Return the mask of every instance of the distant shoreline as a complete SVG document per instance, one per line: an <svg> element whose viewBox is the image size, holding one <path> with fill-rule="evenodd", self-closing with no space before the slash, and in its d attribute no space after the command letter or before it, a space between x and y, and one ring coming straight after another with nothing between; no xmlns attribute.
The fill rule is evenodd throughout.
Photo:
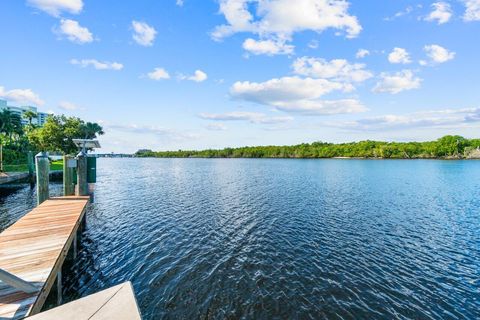
<svg viewBox="0 0 480 320"><path fill-rule="evenodd" d="M130 158L158 159L267 159L290 160L441 160L448 161L471 160L480 160L480 158L469 158L461 157L455 158L451 157L421 158L393 158L353 157L315 157L317 158L309 157L202 157L198 156L182 157L156 156L135 156Z"/></svg>
<svg viewBox="0 0 480 320"><path fill-rule="evenodd" d="M447 160L480 159L480 139L467 139L460 136L445 136L434 141L418 142L403 142L363 141L337 144L322 142L306 143L289 146L259 146L200 150L154 151L146 149L140 150L135 153L135 157L181 158L270 158L293 159L436 159Z"/></svg>

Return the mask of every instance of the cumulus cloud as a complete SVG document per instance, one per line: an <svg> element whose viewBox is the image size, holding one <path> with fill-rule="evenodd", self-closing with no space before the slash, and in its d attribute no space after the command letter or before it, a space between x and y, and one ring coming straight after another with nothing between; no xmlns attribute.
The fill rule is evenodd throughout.
<svg viewBox="0 0 480 320"><path fill-rule="evenodd" d="M223 114L207 113L203 113L199 114L200 118L208 120L221 121L246 121L257 124L275 124L287 122L293 120L293 118L288 116L269 117L266 114L254 112L234 111L235 112L221 113Z"/></svg>
<svg viewBox="0 0 480 320"><path fill-rule="evenodd" d="M90 66L91 66L98 70L113 70L117 71L123 69L123 64L116 62L108 62L106 61L102 62L95 59L84 59L80 60L76 59L73 59L69 62L74 65L78 65L83 68Z"/></svg>
<svg viewBox="0 0 480 320"><path fill-rule="evenodd" d="M248 32L258 35L261 43L268 40L280 43L290 41L294 33L309 30L320 33L327 29L336 29L345 32L348 38L356 37L362 29L356 17L348 14L349 2L341 0L228 0L220 0L220 13L224 15L227 23L216 27L211 34L213 39L219 40L240 32ZM270 55L272 50L266 50Z"/></svg>
<svg viewBox="0 0 480 320"><path fill-rule="evenodd" d="M403 91L415 89L419 88L421 84L422 80L414 75L413 71L409 70L403 70L394 74L382 73L380 75L380 79L375 86L372 91L376 93L386 93L397 94Z"/></svg>
<svg viewBox="0 0 480 320"><path fill-rule="evenodd" d="M429 63L432 64L439 64L444 63L450 60L454 59L456 53L450 51L445 48L438 45L432 44L434 45L427 45L424 47L424 51L425 51L430 61L428 62L424 61L420 63L424 65L425 65Z"/></svg>
<svg viewBox="0 0 480 320"><path fill-rule="evenodd" d="M436 2L431 5L432 6L432 10L429 15L425 17L425 20L428 21L432 22L436 21L438 24L442 24L446 23L451 19L452 15L452 10L450 4L446 2Z"/></svg>
<svg viewBox="0 0 480 320"><path fill-rule="evenodd" d="M157 32L153 27L144 22L134 21L132 21L132 26L133 32L132 37L137 44L144 46L152 46L156 36Z"/></svg>
<svg viewBox="0 0 480 320"><path fill-rule="evenodd" d="M183 80L188 80L196 82L202 82L206 80L207 80L208 77L206 73L201 70L196 70L194 74L190 76L181 74L178 75L178 79Z"/></svg>
<svg viewBox="0 0 480 320"><path fill-rule="evenodd" d="M294 73L305 76L317 78L332 79L336 81L353 82L362 82L374 76L370 71L366 70L366 65L359 63L350 63L344 59L335 59L328 61L322 58L302 57L296 59L292 65Z"/></svg>
<svg viewBox="0 0 480 320"><path fill-rule="evenodd" d="M365 49L359 49L356 54L357 55L355 55L357 59L361 59L369 55L370 55L370 51Z"/></svg>
<svg viewBox="0 0 480 320"><path fill-rule="evenodd" d="M148 78L158 81L159 80L165 79L169 79L170 77L169 73L163 68L155 68L153 71L147 74Z"/></svg>
<svg viewBox="0 0 480 320"><path fill-rule="evenodd" d="M395 47L392 52L388 55L388 60L390 63L397 64L407 64L411 63L411 60L408 52L403 48Z"/></svg>
<svg viewBox="0 0 480 320"><path fill-rule="evenodd" d="M269 39L267 40L255 40L251 38L247 38L243 43L243 49L255 55L260 55L264 54L267 55L292 54L294 49L294 45L286 45L285 41Z"/></svg>
<svg viewBox="0 0 480 320"><path fill-rule="evenodd" d="M83 110L85 109L77 105L73 103L66 101L61 101L58 106L60 109L68 111Z"/></svg>
<svg viewBox="0 0 480 320"><path fill-rule="evenodd" d="M66 12L72 14L78 14L82 11L83 5L83 0L27 0L27 4L38 9L43 11L53 16L58 17L61 13Z"/></svg>
<svg viewBox="0 0 480 320"><path fill-rule="evenodd" d="M288 77L276 78L260 83L247 81L234 83L230 91L232 96L235 98L262 104L274 105L282 101L294 101L302 99L315 99L319 97L335 90L345 90L346 88L343 84L323 79L302 78L296 77Z"/></svg>
<svg viewBox="0 0 480 320"><path fill-rule="evenodd" d="M260 83L247 81L234 83L230 90L231 96L236 99L271 106L279 110L290 112L297 112L312 115L321 115L341 113L349 113L362 112L367 109L356 100L347 99L334 101L326 101L320 100L320 97L333 91L342 91L347 92L352 90L352 86L348 84L331 81L324 79L302 78L295 76L289 77L276 78Z"/></svg>
<svg viewBox="0 0 480 320"><path fill-rule="evenodd" d="M22 104L31 104L35 105L40 106L44 105L44 101L40 99L39 95L35 93L30 89L17 89L7 90L2 86L0 86L0 98L10 101Z"/></svg>
<svg viewBox="0 0 480 320"><path fill-rule="evenodd" d="M480 21L480 0L463 0L464 3L466 7L466 10L464 14L463 19L468 22L473 21Z"/></svg>
<svg viewBox="0 0 480 320"><path fill-rule="evenodd" d="M55 32L62 37L65 36L69 41L80 44L91 43L94 39L92 33L86 27L82 27L77 21L69 19L60 19L60 26L54 29Z"/></svg>
<svg viewBox="0 0 480 320"><path fill-rule="evenodd" d="M402 115L394 115L392 114L366 118L348 122L343 122L332 124L333 126L346 128L354 130L360 130L362 131L369 130L373 131L378 130L390 130L411 128L415 127L436 128L452 127L457 128L462 125L465 125L476 122L480 122L480 108L466 108L462 109L447 109L441 110L423 111Z"/></svg>

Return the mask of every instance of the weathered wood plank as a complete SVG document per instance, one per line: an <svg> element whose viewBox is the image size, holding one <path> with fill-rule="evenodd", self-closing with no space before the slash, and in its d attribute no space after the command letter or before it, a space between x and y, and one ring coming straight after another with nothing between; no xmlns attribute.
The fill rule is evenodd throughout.
<svg viewBox="0 0 480 320"><path fill-rule="evenodd" d="M0 234L0 268L38 287L38 291L32 294L27 294L0 282L0 319L19 319L39 312L43 305L54 283L57 274L61 269L62 265L74 238L84 216L89 197L72 197L55 198L47 200Z"/></svg>

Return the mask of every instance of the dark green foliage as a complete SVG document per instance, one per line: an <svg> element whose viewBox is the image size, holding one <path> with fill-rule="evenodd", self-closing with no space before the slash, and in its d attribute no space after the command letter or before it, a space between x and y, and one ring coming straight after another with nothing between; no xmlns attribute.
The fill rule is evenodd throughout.
<svg viewBox="0 0 480 320"><path fill-rule="evenodd" d="M80 138L93 139L100 135L104 134L102 127L95 123L85 122L79 118L73 117L59 116L53 115L48 117L43 127L35 128L32 129L27 136L31 145L36 147L37 150L56 151L66 154L72 154L78 151L78 149L72 141L72 139Z"/></svg>
<svg viewBox="0 0 480 320"><path fill-rule="evenodd" d="M49 116L44 126L39 127L32 124L32 119L36 117L35 113L31 111L26 111L23 116L30 122L25 126L23 126L19 115L8 110L4 110L0 112L0 143L3 148L3 165L12 165L25 164L27 161L26 155L29 150L35 154L40 151L71 153L75 153L78 151L76 146L72 142L72 138L82 138L93 139L100 135L104 134L102 127L95 123L85 122L77 117L55 116Z"/></svg>
<svg viewBox="0 0 480 320"><path fill-rule="evenodd" d="M423 142L399 142L365 141L337 144L321 142L316 142L309 144L302 144L291 146L266 146L231 148L227 148L219 150L183 151L185 150L156 152L149 150L140 150L135 154L140 157L191 157L214 158L321 158L344 157L373 158L398 159L439 158L462 158L466 151L472 150L480 147L480 139L466 139L460 136L445 136L435 141Z"/></svg>

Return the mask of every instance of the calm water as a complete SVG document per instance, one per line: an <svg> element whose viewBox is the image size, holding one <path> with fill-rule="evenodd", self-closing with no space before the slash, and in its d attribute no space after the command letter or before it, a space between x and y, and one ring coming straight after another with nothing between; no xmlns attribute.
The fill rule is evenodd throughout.
<svg viewBox="0 0 480 320"><path fill-rule="evenodd" d="M355 318L372 319L471 319L480 318L480 161L460 161L289 160L209 159L100 159L94 203L90 209L79 258L66 275L65 290L69 300L86 295L126 280L132 280L144 319L247 318L307 319L312 318L351 319ZM33 194L27 186L0 198L0 228L9 225L33 205ZM54 185L53 192L61 193L61 186Z"/></svg>

